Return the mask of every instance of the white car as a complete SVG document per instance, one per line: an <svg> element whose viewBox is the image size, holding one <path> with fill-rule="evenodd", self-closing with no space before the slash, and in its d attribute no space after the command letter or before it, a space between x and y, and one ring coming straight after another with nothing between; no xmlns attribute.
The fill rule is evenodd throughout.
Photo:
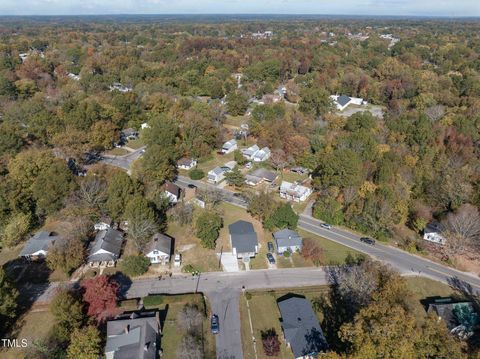
<svg viewBox="0 0 480 359"><path fill-rule="evenodd" d="M181 263L181 254L176 254L174 257L174 266L176 267L180 267Z"/></svg>
<svg viewBox="0 0 480 359"><path fill-rule="evenodd" d="M325 229L329 229L329 231L332 227L331 225L326 223L322 223L320 226Z"/></svg>

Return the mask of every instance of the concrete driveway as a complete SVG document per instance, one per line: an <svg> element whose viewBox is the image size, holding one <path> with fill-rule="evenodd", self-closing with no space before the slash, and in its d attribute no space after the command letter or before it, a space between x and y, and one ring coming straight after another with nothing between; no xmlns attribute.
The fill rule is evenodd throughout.
<svg viewBox="0 0 480 359"><path fill-rule="evenodd" d="M239 270L238 259L232 253L228 252L223 252L222 254L218 253L217 254L218 257L220 257L222 266L223 266L225 272L238 272Z"/></svg>

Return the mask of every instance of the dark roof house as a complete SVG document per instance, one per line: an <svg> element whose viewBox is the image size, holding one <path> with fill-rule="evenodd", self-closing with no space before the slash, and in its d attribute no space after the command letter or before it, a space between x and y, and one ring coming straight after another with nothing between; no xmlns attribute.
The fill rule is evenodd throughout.
<svg viewBox="0 0 480 359"><path fill-rule="evenodd" d="M295 358L302 358L310 355L313 356L318 354L327 350L328 346L322 330L309 301L307 299L299 297L291 297L286 299L279 299L278 306L282 317L281 322L282 329L287 343L290 346Z"/></svg>
<svg viewBox="0 0 480 359"><path fill-rule="evenodd" d="M292 250L301 249L303 240L301 236L296 232L292 230L288 229L283 229L272 234L276 242L280 254L285 250L291 248Z"/></svg>
<svg viewBox="0 0 480 359"><path fill-rule="evenodd" d="M180 187L173 183L169 181L168 180L165 184L165 190L169 193L176 197L178 199L180 196Z"/></svg>
<svg viewBox="0 0 480 359"><path fill-rule="evenodd" d="M338 104L342 106L342 107L349 103L351 99L351 98L345 95L342 95L337 98L337 100Z"/></svg>
<svg viewBox="0 0 480 359"><path fill-rule="evenodd" d="M95 238L90 247L89 253L88 262L107 262L111 261L115 262L119 258L121 251L123 243L123 233L115 229L109 228L109 229L100 231L96 234Z"/></svg>
<svg viewBox="0 0 480 359"><path fill-rule="evenodd" d="M143 252L144 254L148 254L151 252L155 251L159 251L166 254L171 254L172 240L172 238L164 234L160 233L157 233L153 235L152 240L148 243Z"/></svg>
<svg viewBox="0 0 480 359"><path fill-rule="evenodd" d="M229 230L231 242L232 250L237 256L242 256L242 254L246 254L253 255L257 252L258 246L258 242L257 235L252 224L252 223L240 220L229 225Z"/></svg>
<svg viewBox="0 0 480 359"><path fill-rule="evenodd" d="M160 322L158 312L144 312L138 313L126 314L119 316L115 319L107 322L107 336L105 348L105 355L107 359L156 359L159 347Z"/></svg>
<svg viewBox="0 0 480 359"><path fill-rule="evenodd" d="M61 239L61 237L57 235L52 232L44 231L39 231L34 236L29 239L21 251L19 256L23 257L40 256L45 256L52 245L57 241Z"/></svg>

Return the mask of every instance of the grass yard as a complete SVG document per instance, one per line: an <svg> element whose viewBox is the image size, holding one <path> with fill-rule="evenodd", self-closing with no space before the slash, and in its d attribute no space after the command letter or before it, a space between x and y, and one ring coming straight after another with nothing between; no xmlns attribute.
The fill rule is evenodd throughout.
<svg viewBox="0 0 480 359"><path fill-rule="evenodd" d="M337 243L311 233L300 229L298 232L304 238L310 238L315 240L321 247L324 251L325 255L326 264L340 264L344 263L349 253L354 256L355 256L361 253ZM307 266L312 265L307 262Z"/></svg>
<svg viewBox="0 0 480 359"><path fill-rule="evenodd" d="M280 324L280 314L276 300L281 297L289 293L293 293L303 295L308 299L318 296L321 291L327 290L327 287L312 287L310 288L302 288L298 290L278 290L266 292L250 292L251 298L249 301L250 313L252 320L253 332L256 342L256 348L259 359L265 359L269 358L264 353L262 346L261 335L261 331L274 328L279 337L281 344L281 349L280 354L275 358L286 359L290 359L294 356L291 351L285 344L282 337L282 332ZM252 335L248 313L246 296L240 297L240 307L241 329L244 358L255 358Z"/></svg>
<svg viewBox="0 0 480 359"><path fill-rule="evenodd" d="M20 243L20 244L16 246L11 248L7 248L5 247L1 249L0 254L0 266L2 266L6 263L15 259L17 259L19 254L25 243Z"/></svg>
<svg viewBox="0 0 480 359"><path fill-rule="evenodd" d="M203 325L203 339L205 358L211 358L215 357L215 338L210 333L208 310L201 294L186 294L186 295L166 296L157 297L152 303L157 302L150 306L146 306L147 309L154 309L166 310L166 315L164 319L164 324L161 342L161 347L163 351L162 359L174 359L178 358L177 353L177 349L181 342L183 335L177 324L177 318L178 314L186 304L195 304L199 307L201 311L207 313Z"/></svg>
<svg viewBox="0 0 480 359"><path fill-rule="evenodd" d="M18 330L13 335L14 338L23 338L27 339L29 348L31 347L34 341L38 341L46 338L53 327L55 322L54 318L48 309L44 311L32 311L28 312L23 316L17 320L17 326ZM13 348L6 351L0 351L0 357L7 359L17 359L25 357L27 348Z"/></svg>
<svg viewBox="0 0 480 359"><path fill-rule="evenodd" d="M283 171L280 176L280 180L281 180L289 182L293 182L292 183L297 181L301 182L309 177L307 176L309 175L303 175L288 171Z"/></svg>
<svg viewBox="0 0 480 359"><path fill-rule="evenodd" d="M218 264L218 260L215 251L203 247L200 240L194 235L194 229L189 226L182 226L170 220L166 233L174 239L175 253L182 253L182 267L189 264L195 267L195 269L201 272L216 271L220 270Z"/></svg>
<svg viewBox="0 0 480 359"><path fill-rule="evenodd" d="M129 140L126 145L126 146L135 150L140 148L144 146L145 145L141 138L140 140L140 138L133 140Z"/></svg>
<svg viewBox="0 0 480 359"><path fill-rule="evenodd" d="M225 155L219 154L215 151L213 151L211 155L207 158L199 161L197 168L203 170L206 175L209 171L218 166L222 166L226 163L230 161L233 161L233 152Z"/></svg>
<svg viewBox="0 0 480 359"><path fill-rule="evenodd" d="M128 154L130 152L123 148L114 148L110 150L105 152L106 155L117 156L123 156Z"/></svg>

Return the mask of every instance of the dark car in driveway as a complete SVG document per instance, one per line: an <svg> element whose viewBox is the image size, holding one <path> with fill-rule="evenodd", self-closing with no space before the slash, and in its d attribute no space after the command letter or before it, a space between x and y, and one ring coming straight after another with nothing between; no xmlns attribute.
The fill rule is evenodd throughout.
<svg viewBox="0 0 480 359"><path fill-rule="evenodd" d="M367 237L361 237L360 240L361 241L367 244L371 245L375 245L375 240L371 238Z"/></svg>
<svg viewBox="0 0 480 359"><path fill-rule="evenodd" d="M274 247L272 242L268 242L267 244L268 250L271 254L272 253L274 252Z"/></svg>
<svg viewBox="0 0 480 359"><path fill-rule="evenodd" d="M218 334L219 332L219 322L218 315L214 314L211 317L211 332L214 334Z"/></svg>
<svg viewBox="0 0 480 359"><path fill-rule="evenodd" d="M271 253L267 253L266 256L268 260L268 262L271 264L275 264L275 262L276 264L275 259Z"/></svg>

